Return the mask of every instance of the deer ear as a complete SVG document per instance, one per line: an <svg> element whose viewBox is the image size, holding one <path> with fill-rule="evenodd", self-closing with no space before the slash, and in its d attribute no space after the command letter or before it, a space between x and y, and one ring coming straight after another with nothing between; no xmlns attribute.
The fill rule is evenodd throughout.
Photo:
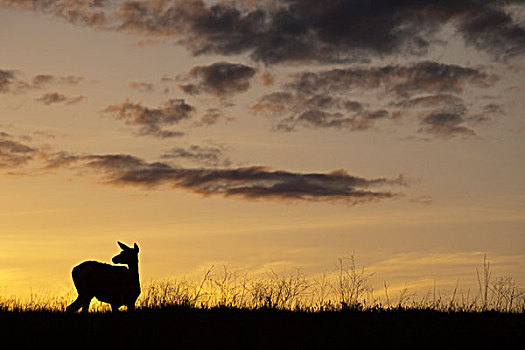
<svg viewBox="0 0 525 350"><path fill-rule="evenodd" d="M139 252L139 248L137 244L138 243L134 243L134 250L138 253Z"/></svg>
<svg viewBox="0 0 525 350"><path fill-rule="evenodd" d="M122 250L130 249L132 248L130 248L124 244L118 241L117 242L117 243Z"/></svg>

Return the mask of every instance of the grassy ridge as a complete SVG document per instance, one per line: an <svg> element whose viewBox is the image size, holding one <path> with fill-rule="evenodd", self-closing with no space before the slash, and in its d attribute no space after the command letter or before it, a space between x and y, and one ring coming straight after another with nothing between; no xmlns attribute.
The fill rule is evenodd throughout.
<svg viewBox="0 0 525 350"><path fill-rule="evenodd" d="M458 282L453 290L445 291L435 285L425 293L418 295L407 287L392 291L385 281L379 291L374 290L371 280L374 275L363 268L358 268L354 256L344 258L339 258L337 269L329 273L311 276L306 276L298 269L291 273L277 273L271 269L265 276L249 277L247 273L233 272L226 267L218 270L212 266L206 270L200 280L176 279L155 280L142 283L142 292L137 302L137 307L145 309L156 309L177 306L208 309L223 307L254 310L262 308L295 311L375 310L379 309L388 310L396 308L450 312L475 312L494 311L504 313L525 313L525 287L511 276L494 276L485 257L482 270L475 269L478 285L467 289L460 287ZM62 296L61 293L41 295L31 293L30 299L24 299L0 295L0 311L63 311L77 296L76 291L72 290ZM94 300L89 308L93 312L104 312L109 310L109 305Z"/></svg>
<svg viewBox="0 0 525 350"><path fill-rule="evenodd" d="M291 349L315 348L400 346L414 348L464 349L469 348L506 348L522 345L525 340L525 319L524 314L491 312L438 312L433 310L399 309L358 311L354 310L324 311L319 312L293 311L262 308L255 310L222 307L207 309L184 307L165 307L153 309L140 309L132 313L91 313L86 315L47 311L0 312L0 334L2 346L39 346L50 345L62 347L66 345L85 346L110 346L118 348L130 348L165 346L180 349L215 347L221 349L242 348L271 349L277 347Z"/></svg>
<svg viewBox="0 0 525 350"><path fill-rule="evenodd" d="M476 291L463 291L457 287L447 296L434 289L418 300L406 289L396 293L389 292L386 282L383 297L376 296L371 286L369 273L363 268L357 270L354 258L340 259L339 269L331 275L308 278L298 272L290 274L278 274L272 271L265 279L251 279L226 270L216 273L210 267L199 282L182 279L146 282L135 312L110 314L108 305L93 301L89 314L65 314L64 309L76 297L76 293L63 297L40 297L32 295L29 301L0 297L0 349L27 346L42 348L46 346L82 348L107 347L127 349L165 347L180 349L215 348L272 349L277 348L298 349L313 348L317 349L398 347L425 349L498 349L514 347L522 348L525 343L525 291L513 278L504 276L496 278L491 274L489 265L485 260L482 271L477 272L478 286Z"/></svg>

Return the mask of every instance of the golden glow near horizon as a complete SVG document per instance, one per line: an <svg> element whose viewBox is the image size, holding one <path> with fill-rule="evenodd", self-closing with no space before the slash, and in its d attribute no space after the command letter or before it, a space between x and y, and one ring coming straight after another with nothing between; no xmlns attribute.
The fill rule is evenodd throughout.
<svg viewBox="0 0 525 350"><path fill-rule="evenodd" d="M71 267L89 258L108 262L117 251L116 240L141 245L140 264L142 280L183 276L198 276L207 267L224 265L252 274L301 268L307 276L334 271L337 259L355 251L358 265L367 267L379 291L387 281L393 292L407 286L422 294L435 284L453 289L456 283L476 289L476 273L486 253L496 274L514 276L522 285L525 280L525 213L524 112L525 67L523 42L507 34L496 46L484 33L440 19L441 30L429 36L427 49L405 39L386 45L380 35L356 49L350 45L361 42L337 38L320 43L308 36L300 37L310 45L266 48L255 41L241 46L229 33L216 37L205 28L195 29L197 10L162 23L152 13L169 5L167 1L145 6L149 14L136 17L122 7L127 1L110 1L112 8L98 7L92 1L52 2L38 9L24 1L0 0L0 253L0 295L24 296L32 292L57 293L72 290ZM514 27L523 29L523 4L505 8ZM177 9L199 3L173 1ZM104 23L91 16L98 11L105 11ZM273 10L258 3L266 13L269 21ZM192 55L207 44L214 49ZM495 26L494 35L506 34ZM326 35L340 35L327 28ZM251 4L239 11L249 13Z"/></svg>

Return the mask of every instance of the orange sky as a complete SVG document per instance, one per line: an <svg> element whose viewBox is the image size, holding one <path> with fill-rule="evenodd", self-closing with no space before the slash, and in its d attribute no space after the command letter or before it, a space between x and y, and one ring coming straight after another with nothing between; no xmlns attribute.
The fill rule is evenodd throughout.
<svg viewBox="0 0 525 350"><path fill-rule="evenodd" d="M525 282L525 197L524 132L525 44L522 38L525 9L522 4L470 6L471 2L438 10L422 1L423 24L408 15L408 9L386 1L368 10L348 1L334 2L335 9L314 8L311 1L233 2L194 1L140 2L135 9L126 1L50 1L37 6L31 1L0 0L0 259L0 293L26 295L31 291L70 291L70 270L85 258L107 261L117 252L116 240L140 244L141 279L200 274L205 266L225 264L255 274L272 269L285 271L299 266L308 275L334 270L337 258L356 251L359 266L366 265L380 289L383 281L424 291L434 284L476 286L476 273L486 253L496 273L512 275ZM366 29L366 24L384 23L385 12L396 16L392 27ZM277 8L290 10L289 27L278 21ZM354 11L362 11L355 29ZM331 10L344 15L330 18ZM476 21L486 21L482 30ZM499 15L503 22L491 23Z"/></svg>

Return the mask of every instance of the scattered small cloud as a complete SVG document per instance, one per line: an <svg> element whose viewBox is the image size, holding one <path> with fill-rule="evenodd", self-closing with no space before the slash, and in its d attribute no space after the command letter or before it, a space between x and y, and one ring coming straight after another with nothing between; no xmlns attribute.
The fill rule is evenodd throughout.
<svg viewBox="0 0 525 350"><path fill-rule="evenodd" d="M10 90L10 86L12 83L15 77L15 72L11 70L0 70L0 91L1 93L5 93Z"/></svg>
<svg viewBox="0 0 525 350"><path fill-rule="evenodd" d="M37 149L28 146L22 143L12 140L7 133L2 133L0 136L0 169L7 168L21 167L26 164L35 157L37 153Z"/></svg>
<svg viewBox="0 0 525 350"><path fill-rule="evenodd" d="M439 63L432 61L425 61L409 65L393 65L381 66L340 68L325 70L318 72L305 72L293 74L290 82L285 85L287 89L310 95L322 93L329 93L359 89L379 89L386 93L398 98L407 98L420 93L461 93L466 85L470 84L479 87L487 87L492 85L498 80L497 76L486 73L479 69L450 64Z"/></svg>
<svg viewBox="0 0 525 350"><path fill-rule="evenodd" d="M355 131L374 129L388 121L398 121L409 116L425 114L422 124L426 127L419 129L436 137L467 136L475 136L475 131L464 123L476 123L474 116L469 114L467 106L462 97L464 90L472 86L476 88L488 88L498 81L498 76L484 72L481 68L473 68L427 61L406 65L368 66L356 66L290 74L283 85L281 91L269 93L259 98L252 108L255 112L270 114L278 120L273 129L287 131L297 131L299 126L340 129ZM359 100L360 95L371 93L376 96L375 109L368 107L372 100L369 96L366 102Z"/></svg>
<svg viewBox="0 0 525 350"><path fill-rule="evenodd" d="M191 69L188 74L178 77L180 81L190 80L195 82L186 84L180 84L179 86L186 94L195 95L202 93L209 93L219 97L230 96L237 93L243 92L248 90L250 86L250 79L255 75L256 71L254 68L241 64L225 62L220 62L205 66L198 66Z"/></svg>
<svg viewBox="0 0 525 350"><path fill-rule="evenodd" d="M21 72L14 70L4 70L0 69L0 93L26 93L33 90L43 89L48 87L51 85L76 85L85 79L79 76L69 76L59 77L48 74L40 74L35 76L30 80L26 80L21 77L22 76Z"/></svg>
<svg viewBox="0 0 525 350"><path fill-rule="evenodd" d="M44 1L22 0L0 0L0 7L9 8L17 10L24 10L44 12L63 19L71 23L79 25L84 25L101 27L106 24L106 13L105 8L110 5L110 1L104 0L77 0L71 1L49 0Z"/></svg>
<svg viewBox="0 0 525 350"><path fill-rule="evenodd" d="M41 102L46 105L56 104L59 103L63 103L67 105L77 104L86 98L84 96L70 97L69 97L63 94L56 92L52 92L54 93L45 93L44 95L37 99L37 101Z"/></svg>
<svg viewBox="0 0 525 350"><path fill-rule="evenodd" d="M46 74L42 74L35 76L32 81L33 85L36 87L41 87L43 86L51 83L54 82L55 78L54 76Z"/></svg>
<svg viewBox="0 0 525 350"><path fill-rule="evenodd" d="M50 139L56 139L57 137L57 135L53 133L44 131L37 130L32 133L36 136L45 138Z"/></svg>
<svg viewBox="0 0 525 350"><path fill-rule="evenodd" d="M503 115L505 114L505 110L504 109L501 105L495 103L491 103L486 105L483 107L483 112L487 114L496 115Z"/></svg>
<svg viewBox="0 0 525 350"><path fill-rule="evenodd" d="M212 167L227 167L231 165L231 161L224 156L225 148L222 146L206 146L192 145L187 148L179 147L172 148L169 152L162 155L162 159L167 160L174 160L176 161L185 160L195 164Z"/></svg>
<svg viewBox="0 0 525 350"><path fill-rule="evenodd" d="M113 114L118 119L124 120L126 124L140 126L139 135L146 135L164 138L178 137L183 135L183 132L166 129L166 127L178 124L183 120L190 119L196 108L186 103L184 99L170 99L157 108L152 108L144 106L140 103L134 103L129 100L117 105L108 106L103 112Z"/></svg>
<svg viewBox="0 0 525 350"><path fill-rule="evenodd" d="M72 85L76 85L84 81L84 77L71 75L67 76L56 76L49 74L40 74L35 76L32 80L32 84L34 88L43 88L49 85L53 84Z"/></svg>
<svg viewBox="0 0 525 350"><path fill-rule="evenodd" d="M133 89L137 90L141 92L150 93L148 92L153 92L155 89L154 85L150 83L140 82L135 82L133 81L129 83L129 87Z"/></svg>
<svg viewBox="0 0 525 350"><path fill-rule="evenodd" d="M466 109L463 99L455 95L447 94L432 94L428 95L405 99L403 99L394 103L395 107L410 108L443 108Z"/></svg>
<svg viewBox="0 0 525 350"><path fill-rule="evenodd" d="M505 89L506 93L507 92L517 93L522 91L523 89L521 87L517 86L510 86Z"/></svg>
<svg viewBox="0 0 525 350"><path fill-rule="evenodd" d="M274 84L275 80L275 77L269 72L267 71L262 74L261 75L261 81L264 86L271 86Z"/></svg>
<svg viewBox="0 0 525 350"><path fill-rule="evenodd" d="M13 93L15 94L20 93L24 93L34 88L32 84L25 81L19 78L20 74L17 70L4 70L0 69L0 93Z"/></svg>
<svg viewBox="0 0 525 350"><path fill-rule="evenodd" d="M421 121L422 128L419 130L427 133L432 134L438 137L449 138L460 135L463 136L476 136L475 131L464 124L465 120L461 113L445 112L433 112L423 117Z"/></svg>
<svg viewBox="0 0 525 350"><path fill-rule="evenodd" d="M209 126L217 123L222 120L231 121L235 120L235 118L233 117L227 116L221 109L215 108L210 108L206 110L206 112L201 116L200 120L193 123L193 126Z"/></svg>
<svg viewBox="0 0 525 350"><path fill-rule="evenodd" d="M366 130L372 128L374 124L374 120L391 117L390 115L386 110L372 111L374 112L368 111L359 115L349 117L345 117L342 113L333 113L317 110L308 110L295 117L290 117L283 120L275 127L279 130L290 131L294 131L298 125L308 126L318 128L323 128L348 129L353 131L360 130Z"/></svg>
<svg viewBox="0 0 525 350"><path fill-rule="evenodd" d="M426 195L422 195L420 196L414 197L409 199L409 201L410 203L427 205L431 204L434 202L434 198L432 196Z"/></svg>
<svg viewBox="0 0 525 350"><path fill-rule="evenodd" d="M75 76L69 75L70 76L60 77L58 79L59 83L69 85L76 85L84 81L84 77L79 76Z"/></svg>

